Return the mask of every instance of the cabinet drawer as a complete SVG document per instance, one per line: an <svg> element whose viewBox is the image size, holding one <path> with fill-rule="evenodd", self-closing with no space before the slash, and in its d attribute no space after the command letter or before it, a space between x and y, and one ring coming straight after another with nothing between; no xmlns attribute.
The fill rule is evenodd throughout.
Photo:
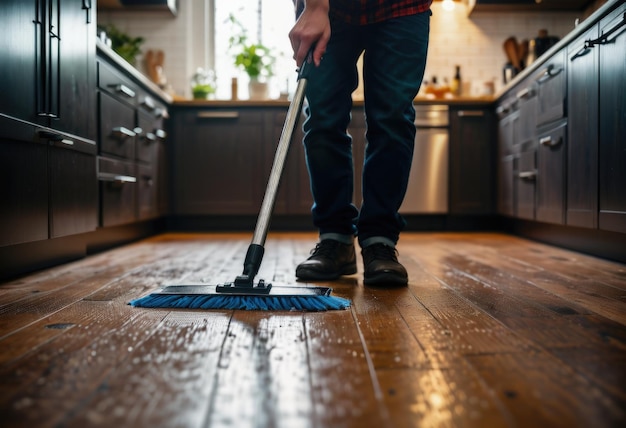
<svg viewBox="0 0 626 428"><path fill-rule="evenodd" d="M149 163L153 161L156 144L158 140L155 130L155 124L152 117L141 113L138 116L138 128L136 128L137 133L136 144L136 158L141 161Z"/></svg>
<svg viewBox="0 0 626 428"><path fill-rule="evenodd" d="M135 105L137 104L138 95L138 91L135 85L128 79L103 62L98 62L98 86L99 88L108 92L117 98Z"/></svg>
<svg viewBox="0 0 626 428"><path fill-rule="evenodd" d="M564 117L565 113L566 87L565 58L565 50L554 55L534 76L536 84L537 96L537 126L549 123Z"/></svg>
<svg viewBox="0 0 626 428"><path fill-rule="evenodd" d="M136 218L136 205L137 181L134 163L100 157L98 161L98 179L100 183L101 191L101 226L110 226L133 222Z"/></svg>
<svg viewBox="0 0 626 428"><path fill-rule="evenodd" d="M139 165L137 168L137 178L138 200L138 215L140 220L142 220L156 217L158 215L157 202L157 185L153 166L149 165Z"/></svg>
<svg viewBox="0 0 626 428"><path fill-rule="evenodd" d="M520 152L518 160L518 168L516 186L516 204L517 216L521 218L533 220L535 217L535 186L537 173L536 166L536 151L533 147L528 150Z"/></svg>
<svg viewBox="0 0 626 428"><path fill-rule="evenodd" d="M545 222L559 224L563 224L565 219L565 197L566 169L565 165L567 148L566 139L566 133L567 125L563 123L538 137L539 145L537 149L537 199L536 220Z"/></svg>
<svg viewBox="0 0 626 428"><path fill-rule="evenodd" d="M118 101L109 95L101 92L99 96L100 120L100 152L103 154L108 154L130 159L134 159L135 155L135 113L134 109Z"/></svg>

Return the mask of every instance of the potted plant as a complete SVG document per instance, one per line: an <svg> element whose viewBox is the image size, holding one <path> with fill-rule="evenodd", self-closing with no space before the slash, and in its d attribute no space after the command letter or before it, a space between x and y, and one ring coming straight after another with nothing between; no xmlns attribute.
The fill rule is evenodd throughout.
<svg viewBox="0 0 626 428"><path fill-rule="evenodd" d="M250 42L247 35L247 31L239 21L231 14L229 19L234 29L238 30L229 38L229 46L234 55L234 62L235 66L243 70L249 77L249 93L251 99L260 99L267 98L267 79L273 75L273 67L276 59L271 49L261 43L256 43Z"/></svg>
<svg viewBox="0 0 626 428"><path fill-rule="evenodd" d="M111 48L134 67L136 64L136 58L141 52L141 46L145 41L143 37L132 37L125 33L124 33L112 24L106 26L101 28L111 40Z"/></svg>

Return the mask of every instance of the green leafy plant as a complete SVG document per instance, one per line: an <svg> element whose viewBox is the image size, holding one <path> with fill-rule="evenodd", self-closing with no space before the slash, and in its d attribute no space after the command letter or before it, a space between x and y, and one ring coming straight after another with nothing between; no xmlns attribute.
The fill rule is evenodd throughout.
<svg viewBox="0 0 626 428"><path fill-rule="evenodd" d="M123 58L132 65L136 65L136 58L141 52L141 46L145 40L143 37L132 37L122 32L112 24L102 27L102 28L111 40L111 48Z"/></svg>
<svg viewBox="0 0 626 428"><path fill-rule="evenodd" d="M215 92L215 88L210 84L197 84L192 88L193 98L196 99L207 99L209 95L214 93Z"/></svg>
<svg viewBox="0 0 626 428"><path fill-rule="evenodd" d="M229 46L234 55L235 61L235 65L245 71L251 79L257 79L261 76L269 77L273 75L273 67L276 59L271 49L260 43L253 43L248 40L247 31L239 21L231 14L229 20L234 30L238 30L229 39Z"/></svg>

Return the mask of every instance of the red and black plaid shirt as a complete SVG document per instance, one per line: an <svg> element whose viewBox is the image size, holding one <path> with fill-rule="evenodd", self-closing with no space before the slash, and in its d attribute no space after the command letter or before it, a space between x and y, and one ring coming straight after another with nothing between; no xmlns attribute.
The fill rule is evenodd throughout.
<svg viewBox="0 0 626 428"><path fill-rule="evenodd" d="M383 21L388 19L420 13L429 10L433 0L330 0L330 16L352 25L365 25ZM296 7L296 16L299 16L304 7L304 0L294 0Z"/></svg>
<svg viewBox="0 0 626 428"><path fill-rule="evenodd" d="M387 20L393 18L410 15L427 11L430 7L433 0L330 0L330 10L329 14L333 17L349 24L358 25L370 24Z"/></svg>

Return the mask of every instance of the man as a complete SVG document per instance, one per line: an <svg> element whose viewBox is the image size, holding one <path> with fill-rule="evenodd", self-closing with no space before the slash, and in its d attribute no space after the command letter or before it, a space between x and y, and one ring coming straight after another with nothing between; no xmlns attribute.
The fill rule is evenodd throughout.
<svg viewBox="0 0 626 428"><path fill-rule="evenodd" d="M312 48L314 67L310 70L306 94L307 98L304 145L314 202L312 210L314 224L319 230L320 240L308 259L296 267L296 276L303 280L330 280L357 272L353 237L358 236L364 263L364 285L406 285L408 281L407 271L398 261L395 247L405 223L398 211L406 192L413 151L415 134L413 101L423 79L428 45L431 0L298 0L300 14L289 35L297 65L301 65ZM363 76L367 143L363 172L363 200L359 211L353 203L353 168L351 138L347 133L352 106L351 95L358 85L357 60L363 52Z"/></svg>

